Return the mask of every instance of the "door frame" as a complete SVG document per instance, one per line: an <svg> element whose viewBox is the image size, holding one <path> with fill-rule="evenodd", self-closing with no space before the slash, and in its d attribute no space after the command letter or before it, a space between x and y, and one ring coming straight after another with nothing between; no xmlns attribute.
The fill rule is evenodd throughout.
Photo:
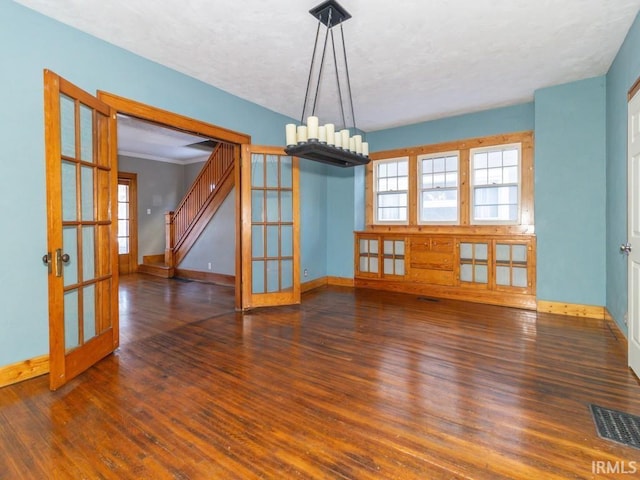
<svg viewBox="0 0 640 480"><path fill-rule="evenodd" d="M251 145L251 136L178 114L104 91L98 89L97 98L114 109L117 113L137 118L142 120L191 133L230 143L236 145L235 154L236 223L235 255L236 261L235 284L235 310L242 310L242 266L241 227L240 171L242 145Z"/></svg>

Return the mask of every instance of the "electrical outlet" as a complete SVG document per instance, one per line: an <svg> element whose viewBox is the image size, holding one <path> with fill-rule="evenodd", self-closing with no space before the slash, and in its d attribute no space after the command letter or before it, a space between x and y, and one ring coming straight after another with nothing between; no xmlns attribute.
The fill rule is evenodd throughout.
<svg viewBox="0 0 640 480"><path fill-rule="evenodd" d="M208 270L212 270L212 263L210 262L208 262Z"/></svg>
<svg viewBox="0 0 640 480"><path fill-rule="evenodd" d="M151 213L151 209L147 209L147 214L150 215Z"/></svg>
<svg viewBox="0 0 640 480"><path fill-rule="evenodd" d="M304 269L303 274L304 277L307 277L308 275L308 269Z"/></svg>

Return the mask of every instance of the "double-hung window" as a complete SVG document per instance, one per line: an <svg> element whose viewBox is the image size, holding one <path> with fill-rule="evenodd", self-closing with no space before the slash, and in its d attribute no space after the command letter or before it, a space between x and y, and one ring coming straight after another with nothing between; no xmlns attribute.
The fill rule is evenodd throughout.
<svg viewBox="0 0 640 480"><path fill-rule="evenodd" d="M418 211L420 223L455 224L459 223L459 152L451 152L418 156L418 172L419 206Z"/></svg>
<svg viewBox="0 0 640 480"><path fill-rule="evenodd" d="M387 228L394 225L405 228L409 231L446 233L455 231L500 233L534 231L533 134L529 131L451 141L439 144L416 146L374 153L367 169L366 200L368 207L366 213L366 226Z"/></svg>
<svg viewBox="0 0 640 480"><path fill-rule="evenodd" d="M407 223L408 215L408 157L389 159L376 162L374 166L375 213L377 222L382 223Z"/></svg>
<svg viewBox="0 0 640 480"><path fill-rule="evenodd" d="M470 150L472 177L472 224L519 224L519 219L521 190L520 185L521 148L520 144L510 144L474 149Z"/></svg>

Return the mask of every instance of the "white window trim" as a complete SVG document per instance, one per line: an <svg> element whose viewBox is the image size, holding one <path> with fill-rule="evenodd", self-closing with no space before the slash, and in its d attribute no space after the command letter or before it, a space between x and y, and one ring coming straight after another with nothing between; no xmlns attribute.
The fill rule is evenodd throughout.
<svg viewBox="0 0 640 480"><path fill-rule="evenodd" d="M461 159L460 150L453 150L451 151L447 151L418 155L416 159L417 163L417 177L416 181L417 187L417 196L416 223L419 225L460 225L461 209L461 193L460 189L461 169ZM445 222L441 221L425 221L421 220L421 216L422 204L421 206L423 188L422 187L422 160L426 159L443 157L456 155L458 159L458 165L457 174L458 178L457 187L458 198L457 207L457 219L454 221Z"/></svg>
<svg viewBox="0 0 640 480"><path fill-rule="evenodd" d="M409 214L410 210L409 203L409 188L408 188L410 179L409 170L409 156L400 156L402 157L387 158L373 161L372 169L373 173L373 223L377 225L409 225ZM378 220L378 174L377 176L378 169L378 165L386 163L395 163L401 160L406 160L408 172L407 177L407 190L397 190L396 193L405 193L407 197L406 216L406 220L390 221Z"/></svg>
<svg viewBox="0 0 640 480"><path fill-rule="evenodd" d="M521 225L522 195L522 144L521 142L506 144L498 144L484 147L472 148L469 151L469 176L470 192L469 220L471 225ZM517 172L518 182L515 184L500 184L506 186L517 185L518 189L517 208L517 215L516 219L512 221L508 220L477 220L474 218L475 206L475 180L474 157L476 153L490 152L500 150L506 150L514 147L518 150L518 174Z"/></svg>

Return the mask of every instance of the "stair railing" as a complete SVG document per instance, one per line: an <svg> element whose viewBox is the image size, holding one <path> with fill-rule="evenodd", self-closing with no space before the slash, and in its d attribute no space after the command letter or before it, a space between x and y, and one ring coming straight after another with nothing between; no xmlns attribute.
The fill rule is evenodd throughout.
<svg viewBox="0 0 640 480"><path fill-rule="evenodd" d="M198 219L202 211L215 195L217 187L233 168L234 162L234 144L219 143L214 150L178 206L173 212L167 212L165 216L166 230L166 240L165 263L170 266L174 266L174 254L184 241Z"/></svg>

